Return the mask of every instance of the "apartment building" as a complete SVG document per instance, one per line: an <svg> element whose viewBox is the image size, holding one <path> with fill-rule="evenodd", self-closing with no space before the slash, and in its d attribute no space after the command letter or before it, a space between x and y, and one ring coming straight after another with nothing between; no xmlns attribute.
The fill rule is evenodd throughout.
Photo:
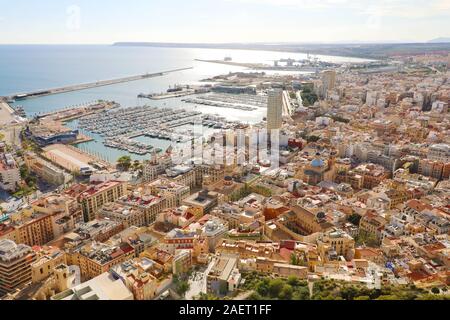
<svg viewBox="0 0 450 320"><path fill-rule="evenodd" d="M31 247L24 244L17 244L13 241L4 239L5 240L0 240L0 297L14 291L14 290L23 286L30 282L32 278L31 265L36 259L36 254L31 248Z"/></svg>
<svg viewBox="0 0 450 320"><path fill-rule="evenodd" d="M337 228L334 228L320 235L317 242L318 251L323 261L332 260L333 256L343 256L348 261L352 260L354 256L355 252L355 242L352 237L342 230Z"/></svg>
<svg viewBox="0 0 450 320"><path fill-rule="evenodd" d="M377 211L367 211L365 215L361 218L360 223L360 233L363 232L370 235L374 236L378 238L381 238L381 234L382 230L387 223L387 220L382 217L375 212Z"/></svg>
<svg viewBox="0 0 450 320"><path fill-rule="evenodd" d="M130 206L124 205L120 203L109 203L104 205L102 209L101 208L99 212L99 216L103 218L107 218L118 222L122 224L126 228L133 226L140 227L147 225L144 211L138 208L134 208Z"/></svg>
<svg viewBox="0 0 450 320"><path fill-rule="evenodd" d="M95 219L95 216L102 206L108 203L114 202L120 198L127 194L127 184L123 182L115 181L108 181L103 183L92 185L78 197L82 207L83 216L85 223Z"/></svg>
<svg viewBox="0 0 450 320"><path fill-rule="evenodd" d="M62 185L70 181L72 177L63 170L57 167L50 162L44 159L33 153L27 152L24 157L25 163L29 170L37 175L49 183L56 185Z"/></svg>
<svg viewBox="0 0 450 320"><path fill-rule="evenodd" d="M62 264L66 264L66 261L64 252L57 248L47 247L36 249L36 261L31 264L31 268L32 280L33 283L38 283L44 280L53 275L57 267Z"/></svg>
<svg viewBox="0 0 450 320"><path fill-rule="evenodd" d="M112 245L104 243L95 242L91 242L71 252L66 252L68 256L68 260L80 267L81 276L83 280L87 280L92 279L104 273L109 271L112 267L130 259L134 258L135 255L134 248L127 243L124 242L119 245Z"/></svg>
<svg viewBox="0 0 450 320"><path fill-rule="evenodd" d="M73 233L75 237L76 236L82 239L88 239L96 241L101 242L107 241L108 239L124 230L124 225L120 222L108 219L96 219L89 222L85 223L84 222L77 224L76 228Z"/></svg>
<svg viewBox="0 0 450 320"><path fill-rule="evenodd" d="M54 239L55 234L54 232L52 216L50 214L39 212L35 212L32 207L28 207L20 211L9 216L10 225L14 227L16 231L16 238L18 242L31 246L41 246L46 244Z"/></svg>
<svg viewBox="0 0 450 320"><path fill-rule="evenodd" d="M117 202L117 204L129 207L135 209L135 214L139 211L143 212L144 221L140 220L145 226L149 225L155 222L159 213L160 213L167 208L167 202L165 197L161 196L155 196L151 194L148 190L138 190L128 195L121 197ZM141 214L137 216L142 217Z"/></svg>
<svg viewBox="0 0 450 320"><path fill-rule="evenodd" d="M14 159L11 154L5 154L1 153L0 156L0 189L12 192L16 191L21 181L20 171Z"/></svg>
<svg viewBox="0 0 450 320"><path fill-rule="evenodd" d="M182 184L178 184L167 179L159 179L155 181L144 186L148 189L150 193L156 196L164 196L167 200L167 207L171 208L180 206L183 200L190 196L190 187Z"/></svg>
<svg viewBox="0 0 450 320"><path fill-rule="evenodd" d="M53 231L53 238L57 238L66 233L72 231L75 227L75 225L83 220L82 212L80 204L73 198L66 195L52 194L43 197L32 203L32 210L36 213L46 214L51 216Z"/></svg>
<svg viewBox="0 0 450 320"><path fill-rule="evenodd" d="M441 143L443 144L435 144L430 146L428 152L428 159L433 160L440 161L445 163L450 162L450 146L447 144Z"/></svg>
<svg viewBox="0 0 450 320"><path fill-rule="evenodd" d="M211 192L207 190L202 190L202 191L194 194L184 200L183 201L183 205L199 209L202 215L208 214L213 208L217 206L218 202L218 194L215 192Z"/></svg>
<svg viewBox="0 0 450 320"><path fill-rule="evenodd" d="M126 261L113 267L110 272L114 277L121 280L124 284L133 294L135 300L151 300L155 298L157 293L159 283L156 274L160 272L155 269L156 262L146 257Z"/></svg>

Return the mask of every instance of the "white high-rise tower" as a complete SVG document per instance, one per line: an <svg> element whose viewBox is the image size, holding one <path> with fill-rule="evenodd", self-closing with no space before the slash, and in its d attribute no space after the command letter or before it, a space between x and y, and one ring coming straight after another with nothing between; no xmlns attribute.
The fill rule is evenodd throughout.
<svg viewBox="0 0 450 320"><path fill-rule="evenodd" d="M280 89L276 89L270 91L268 95L267 119L267 130L271 130L280 129L282 126L283 102L283 91Z"/></svg>

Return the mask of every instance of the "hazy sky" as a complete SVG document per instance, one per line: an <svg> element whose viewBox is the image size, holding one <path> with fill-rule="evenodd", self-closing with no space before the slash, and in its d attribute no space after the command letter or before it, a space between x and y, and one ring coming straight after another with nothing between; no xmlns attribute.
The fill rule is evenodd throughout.
<svg viewBox="0 0 450 320"><path fill-rule="evenodd" d="M110 43L120 41L202 42L230 42L287 41L306 42L359 41L425 41L438 37L450 37L450 0L160 0L71 0L0 0L0 43Z"/></svg>

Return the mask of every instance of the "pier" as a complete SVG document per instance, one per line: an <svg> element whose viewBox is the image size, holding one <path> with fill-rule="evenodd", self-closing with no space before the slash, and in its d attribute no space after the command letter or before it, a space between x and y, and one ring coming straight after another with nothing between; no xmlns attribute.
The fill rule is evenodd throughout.
<svg viewBox="0 0 450 320"><path fill-rule="evenodd" d="M143 80L151 78L163 76L167 74L181 71L193 69L192 67L188 67L155 73L150 73L139 75L120 78L107 80L102 80L94 82L81 84L72 85L56 88L36 91L32 92L24 93L19 93L4 97L7 100L22 100L63 93L84 90L99 87L106 86L123 83L136 81Z"/></svg>

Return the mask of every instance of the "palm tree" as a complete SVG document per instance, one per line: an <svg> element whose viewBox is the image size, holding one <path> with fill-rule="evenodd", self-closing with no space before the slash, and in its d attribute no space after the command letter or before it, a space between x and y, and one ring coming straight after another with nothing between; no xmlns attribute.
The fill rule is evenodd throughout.
<svg viewBox="0 0 450 320"><path fill-rule="evenodd" d="M123 156L119 158L117 162L118 166L119 167L125 171L128 171L130 168L132 164L132 161L130 157L128 156Z"/></svg>

